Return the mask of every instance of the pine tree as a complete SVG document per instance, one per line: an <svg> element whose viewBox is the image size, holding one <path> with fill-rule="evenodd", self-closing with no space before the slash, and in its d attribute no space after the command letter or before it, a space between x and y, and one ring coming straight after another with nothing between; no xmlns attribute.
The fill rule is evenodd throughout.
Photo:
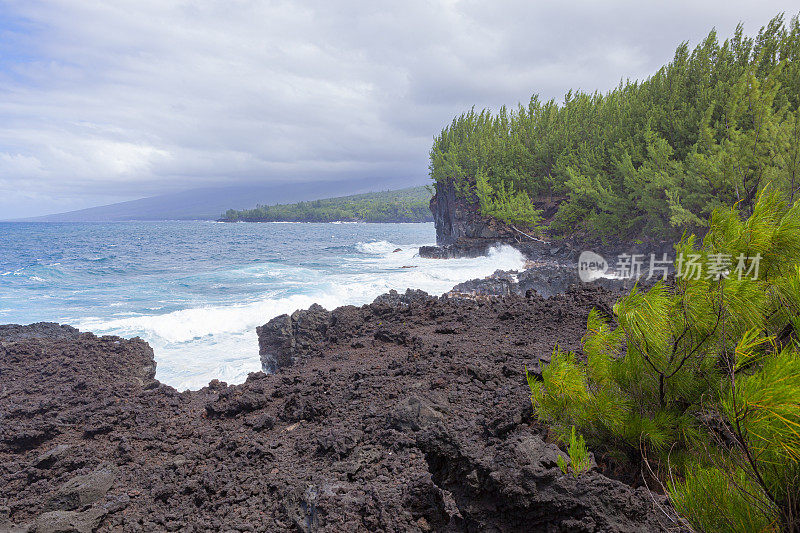
<svg viewBox="0 0 800 533"><path fill-rule="evenodd" d="M527 376L537 418L551 425L556 435L566 440L574 427L595 447L614 457L660 473L678 508L697 529L708 531L800 530L800 328L800 202L789 208L778 191L766 191L755 200L750 217L743 220L737 207L716 210L702 241L691 235L676 246L676 280L671 286L661 281L645 292L636 288L614 306L614 320L593 309L582 344L585 360L572 353L556 350L540 381L531 375Z"/></svg>

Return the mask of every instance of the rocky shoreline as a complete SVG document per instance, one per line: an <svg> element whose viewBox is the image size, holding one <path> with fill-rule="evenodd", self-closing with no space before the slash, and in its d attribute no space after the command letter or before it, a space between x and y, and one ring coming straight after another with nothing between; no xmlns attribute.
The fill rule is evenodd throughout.
<svg viewBox="0 0 800 533"><path fill-rule="evenodd" d="M59 532L82 531L661 531L673 525L664 497L608 477L614 469L604 462L578 479L562 474L555 461L562 452L532 416L524 369L539 372L556 345L577 350L591 308L609 309L618 294L600 286L575 285L562 292L569 280L532 271L505 273L463 284L440 298L416 291L387 294L362 307L348 306L329 311L317 306L273 319L258 330L263 365L274 374L254 373L244 384L231 386L215 381L200 390L181 393L156 381L152 349L141 340L97 336L60 325L0 326L0 531ZM544 281L551 285L550 299L542 296Z"/></svg>

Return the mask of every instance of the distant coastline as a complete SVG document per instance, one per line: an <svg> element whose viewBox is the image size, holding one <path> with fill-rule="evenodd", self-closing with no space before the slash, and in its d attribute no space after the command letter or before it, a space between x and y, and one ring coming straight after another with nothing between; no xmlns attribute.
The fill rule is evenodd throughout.
<svg viewBox="0 0 800 533"><path fill-rule="evenodd" d="M243 210L229 210L217 221L224 222L281 222L342 223L354 222L371 223L408 223L433 222L433 217L429 207L432 191L426 187L415 187L399 190L370 193L300 202L291 204L260 205L253 209Z"/></svg>

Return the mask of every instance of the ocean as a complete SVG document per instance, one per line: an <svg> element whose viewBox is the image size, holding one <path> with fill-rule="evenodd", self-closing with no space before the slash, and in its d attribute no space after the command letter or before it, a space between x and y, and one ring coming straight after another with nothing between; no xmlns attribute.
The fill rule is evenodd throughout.
<svg viewBox="0 0 800 533"><path fill-rule="evenodd" d="M225 223L168 221L164 222L74 223L0 223L0 323L59 322L101 335L143 338L153 347L157 364L157 379L180 390L201 388L213 379L234 383L242 383L250 372L261 370L255 328L276 316L318 303L329 309L348 304L361 305L392 289L418 288L437 295L466 280L489 275L497 269L522 269L524 262L522 255L511 247L499 247L483 258L440 260L419 258L418 247L435 242L434 224L290 223Z"/></svg>

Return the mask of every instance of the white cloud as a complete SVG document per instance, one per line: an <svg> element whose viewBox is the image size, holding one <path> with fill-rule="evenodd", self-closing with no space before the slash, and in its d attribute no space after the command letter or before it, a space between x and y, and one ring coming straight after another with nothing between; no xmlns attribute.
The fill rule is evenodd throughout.
<svg viewBox="0 0 800 533"><path fill-rule="evenodd" d="M527 2L520 0L409 0L405 2L221 0L189 3L160 0L10 0L1 8L14 24L0 31L0 217L41 213L47 205L71 202L82 207L112 197L138 197L217 183L373 175L378 179L402 176L424 180L431 137L455 115L472 106L512 105L538 91L544 98L559 97L570 87L607 90L624 78L645 76L669 59L680 40L699 41L712 26L729 35L740 19L751 33L780 10L795 10L791 2L693 2L647 3L627 1Z"/></svg>

